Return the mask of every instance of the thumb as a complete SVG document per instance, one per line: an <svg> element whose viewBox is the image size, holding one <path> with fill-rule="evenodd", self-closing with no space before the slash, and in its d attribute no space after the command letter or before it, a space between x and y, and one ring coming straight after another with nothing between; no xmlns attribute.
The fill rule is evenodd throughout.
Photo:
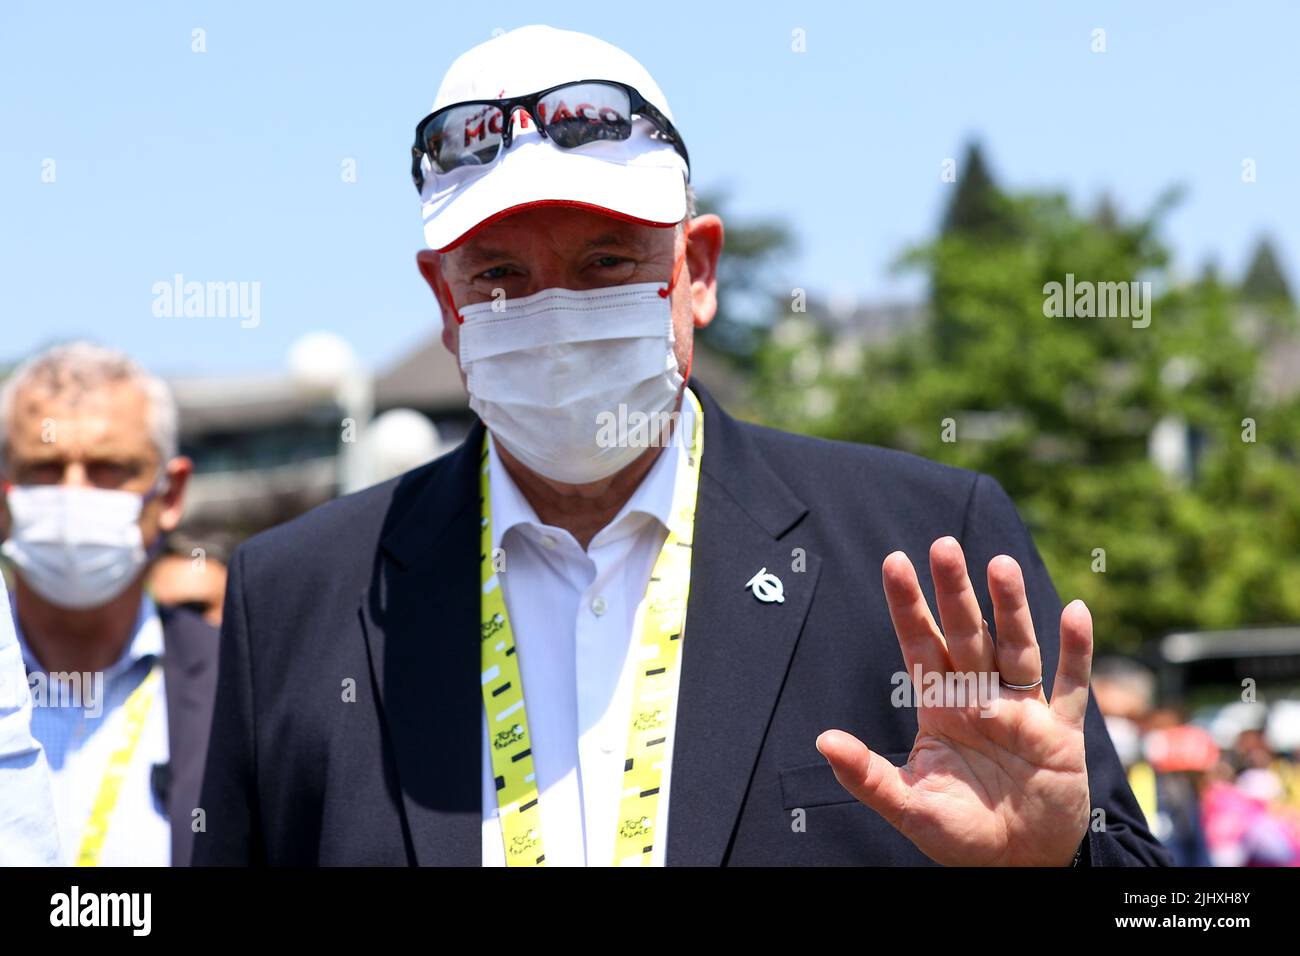
<svg viewBox="0 0 1300 956"><path fill-rule="evenodd" d="M908 788L901 771L882 756L874 753L852 734L837 730L829 730L820 735L816 742L817 749L828 760L839 783L860 802L874 810L897 828L907 802Z"/></svg>

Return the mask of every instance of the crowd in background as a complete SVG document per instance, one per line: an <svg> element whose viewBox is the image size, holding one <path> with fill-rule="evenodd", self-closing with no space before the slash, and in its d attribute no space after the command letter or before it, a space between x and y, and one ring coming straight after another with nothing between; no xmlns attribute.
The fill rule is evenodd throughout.
<svg viewBox="0 0 1300 956"><path fill-rule="evenodd" d="M1158 705L1155 675L1141 663L1123 658L1098 659L1094 668L1094 692L1130 784L1152 832L1170 849L1179 866L1300 866L1300 705L1291 700L1235 703L1199 712L1193 720L1181 707Z"/></svg>

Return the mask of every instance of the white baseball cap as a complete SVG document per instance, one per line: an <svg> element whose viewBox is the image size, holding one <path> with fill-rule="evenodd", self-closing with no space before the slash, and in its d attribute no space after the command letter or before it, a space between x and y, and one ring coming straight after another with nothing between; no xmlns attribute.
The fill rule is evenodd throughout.
<svg viewBox="0 0 1300 956"><path fill-rule="evenodd" d="M686 215L685 187L689 172L686 161L670 142L654 135L655 126L645 117L635 119L629 139L598 141L570 149L559 148L538 133L535 119L515 112L511 146L487 166L463 166L439 174L425 156L419 161L424 180L421 196L425 241L431 249L444 252L460 244L479 228L520 209L542 204L585 207L613 216L650 225L668 227L680 222ZM521 96L586 78L611 80L630 85L672 122L671 110L660 88L642 65L623 50L590 35L533 24L506 32L465 52L449 68L436 95L432 111L463 101Z"/></svg>

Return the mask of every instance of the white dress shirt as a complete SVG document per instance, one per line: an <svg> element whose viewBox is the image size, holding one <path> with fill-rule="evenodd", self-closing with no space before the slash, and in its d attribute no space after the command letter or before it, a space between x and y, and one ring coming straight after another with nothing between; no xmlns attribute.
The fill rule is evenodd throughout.
<svg viewBox="0 0 1300 956"><path fill-rule="evenodd" d="M547 866L613 866L636 668L631 646L640 625L639 608L667 531L677 473L686 464L682 437L692 434L694 411L685 399L671 439L616 517L593 537L586 552L567 530L542 523L502 464L493 440L489 439L489 474L493 548L504 548L505 570L498 575L516 646L538 792L543 847ZM506 865L489 744L487 716L483 717L483 866ZM676 713L675 694L663 764L650 865L662 866L665 860L672 752ZM680 683L680 650L676 672Z"/></svg>
<svg viewBox="0 0 1300 956"><path fill-rule="evenodd" d="M0 577L0 867L54 865L59 862L59 838L46 759L42 748L31 732L32 703L20 647L10 612L5 581Z"/></svg>
<svg viewBox="0 0 1300 956"><path fill-rule="evenodd" d="M123 705L156 663L160 666L164 647L161 622L151 598L144 597L132 637L120 657L103 672L102 701L90 702L91 706L35 706L31 731L44 747L49 763L60 838L62 866L74 864L111 754L124 742L126 713ZM169 762L165 682L160 680L111 816L100 859L102 866L169 866L171 862L171 832L165 809L155 795L152 779L154 765ZM18 631L28 671L44 671Z"/></svg>

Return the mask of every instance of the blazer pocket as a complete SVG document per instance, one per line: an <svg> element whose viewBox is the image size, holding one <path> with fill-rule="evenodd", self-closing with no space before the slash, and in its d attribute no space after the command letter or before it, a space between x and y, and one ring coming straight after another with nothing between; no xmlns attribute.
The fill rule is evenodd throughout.
<svg viewBox="0 0 1300 956"><path fill-rule="evenodd" d="M789 810L853 802L857 802L856 798L839 783L829 763L824 758L819 762L781 769L779 775L784 809ZM904 766L910 755L909 751L882 754L895 766Z"/></svg>

